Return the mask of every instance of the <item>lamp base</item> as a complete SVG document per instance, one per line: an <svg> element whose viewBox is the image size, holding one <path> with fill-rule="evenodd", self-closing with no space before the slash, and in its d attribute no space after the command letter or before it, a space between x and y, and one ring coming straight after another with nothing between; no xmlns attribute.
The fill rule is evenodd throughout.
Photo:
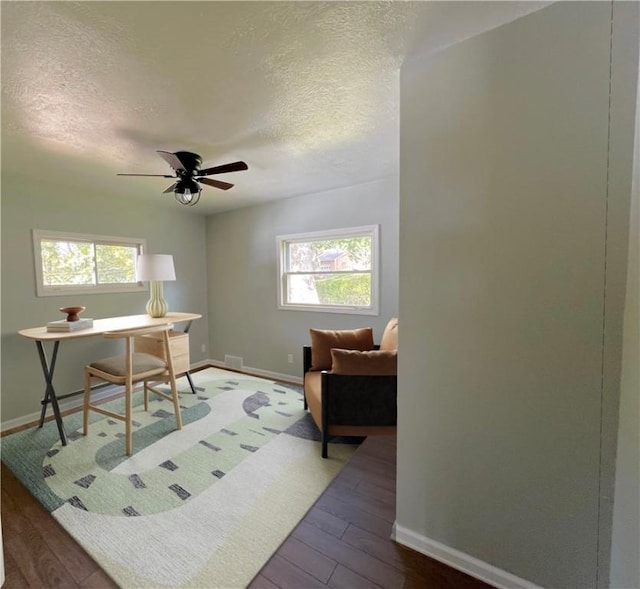
<svg viewBox="0 0 640 589"><path fill-rule="evenodd" d="M168 305L166 301L163 297L163 285L162 281L150 281L150 298L146 306L147 313L150 317L157 318L164 317L168 311Z"/></svg>

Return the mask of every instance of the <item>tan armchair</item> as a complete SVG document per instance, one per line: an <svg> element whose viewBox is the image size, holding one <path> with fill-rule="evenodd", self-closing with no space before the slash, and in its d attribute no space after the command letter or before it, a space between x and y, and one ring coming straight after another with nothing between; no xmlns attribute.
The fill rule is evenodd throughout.
<svg viewBox="0 0 640 589"><path fill-rule="evenodd" d="M310 329L311 345L303 347L304 407L309 410L321 433L322 457L328 458L328 440L334 436L363 436L395 433L397 422L397 354L398 322L396 318L389 321L385 329L379 346L374 345L372 328L333 331Z"/></svg>

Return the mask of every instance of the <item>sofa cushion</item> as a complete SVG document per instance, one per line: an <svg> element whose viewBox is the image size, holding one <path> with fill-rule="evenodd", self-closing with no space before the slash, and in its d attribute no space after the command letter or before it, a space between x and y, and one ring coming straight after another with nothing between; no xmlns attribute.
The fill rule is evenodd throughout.
<svg viewBox="0 0 640 589"><path fill-rule="evenodd" d="M332 365L331 348L337 348L362 351L370 350L374 347L373 330L371 327L348 330L330 330L310 329L312 370L330 370Z"/></svg>
<svg viewBox="0 0 640 589"><path fill-rule="evenodd" d="M389 320L386 326L381 339L380 347L379 349L384 351L397 350L398 346L398 318L393 318Z"/></svg>
<svg viewBox="0 0 640 589"><path fill-rule="evenodd" d="M331 349L332 363L332 367L331 372L335 374L354 375L397 375L397 351L361 351L338 349Z"/></svg>

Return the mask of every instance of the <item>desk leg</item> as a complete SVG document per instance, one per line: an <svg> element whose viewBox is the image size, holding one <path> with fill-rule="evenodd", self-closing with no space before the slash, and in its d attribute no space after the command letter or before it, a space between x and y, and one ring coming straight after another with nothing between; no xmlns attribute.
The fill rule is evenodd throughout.
<svg viewBox="0 0 640 589"><path fill-rule="evenodd" d="M57 356L59 345L59 340L55 340L50 363L47 360L42 341L35 341L37 348L46 384L46 390L44 399L42 401L42 407L39 428L43 426L46 413L47 404L51 402L61 442L63 446L67 446L67 440L57 399L53 385L53 377Z"/></svg>
<svg viewBox="0 0 640 589"><path fill-rule="evenodd" d="M200 387L195 388L193 381L192 381L190 373L187 371L185 375L188 381L193 394L197 394L196 393L197 388L200 390L204 390L204 389Z"/></svg>
<svg viewBox="0 0 640 589"><path fill-rule="evenodd" d="M205 389L201 387L195 387L193 382L189 371L188 370L185 374L185 375L188 381L193 394L197 394L197 390L204 391ZM188 320L183 330L184 333L188 333L192 323L192 320Z"/></svg>

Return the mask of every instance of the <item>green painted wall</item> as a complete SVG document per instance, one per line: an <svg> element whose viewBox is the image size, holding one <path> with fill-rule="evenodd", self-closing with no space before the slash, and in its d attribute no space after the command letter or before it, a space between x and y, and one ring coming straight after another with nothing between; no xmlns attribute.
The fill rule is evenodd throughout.
<svg viewBox="0 0 640 589"><path fill-rule="evenodd" d="M38 412L44 389L44 382L34 342L16 334L19 329L43 325L49 320L62 318L59 307L78 303L87 307L83 316L97 318L144 313L149 293L98 294L79 296L36 297L32 236L33 228L82 233L146 238L149 253L168 253L174 255L177 281L164 283L165 296L171 309L202 313L203 319L193 323L191 333L191 361L196 362L208 356L201 351L201 344L208 344L207 322L205 242L205 218L185 211L174 205L154 206L153 202L138 202L116 195L96 192L79 194L70 186L52 184L35 174L31 178L15 177L3 168L2 181L1 222L2 265L1 272L1 360L2 364L0 402L1 419L3 423ZM83 366L88 362L111 352L113 344L98 337L61 344L55 375L57 395L62 395L82 388Z"/></svg>
<svg viewBox="0 0 640 589"><path fill-rule="evenodd" d="M405 317L399 360L398 537L488 575L496 568L541 586L584 589L608 584L621 354L638 63L638 3L615 3L612 41L611 2L561 2L430 56L415 56L401 73L400 233L400 316Z"/></svg>
<svg viewBox="0 0 640 589"><path fill-rule="evenodd" d="M211 358L223 361L226 354L243 357L244 366L302 377L302 346L309 343L309 328L344 329L363 326L372 326L378 341L389 318L397 314L398 292L398 179L393 177L384 180L272 202L209 217L207 223L207 260L210 285L208 296ZM380 224L381 273L380 284L380 311L378 316L284 310L277 309L277 259L276 236L311 231L316 231L374 224ZM293 354L293 365L286 362L289 354Z"/></svg>

